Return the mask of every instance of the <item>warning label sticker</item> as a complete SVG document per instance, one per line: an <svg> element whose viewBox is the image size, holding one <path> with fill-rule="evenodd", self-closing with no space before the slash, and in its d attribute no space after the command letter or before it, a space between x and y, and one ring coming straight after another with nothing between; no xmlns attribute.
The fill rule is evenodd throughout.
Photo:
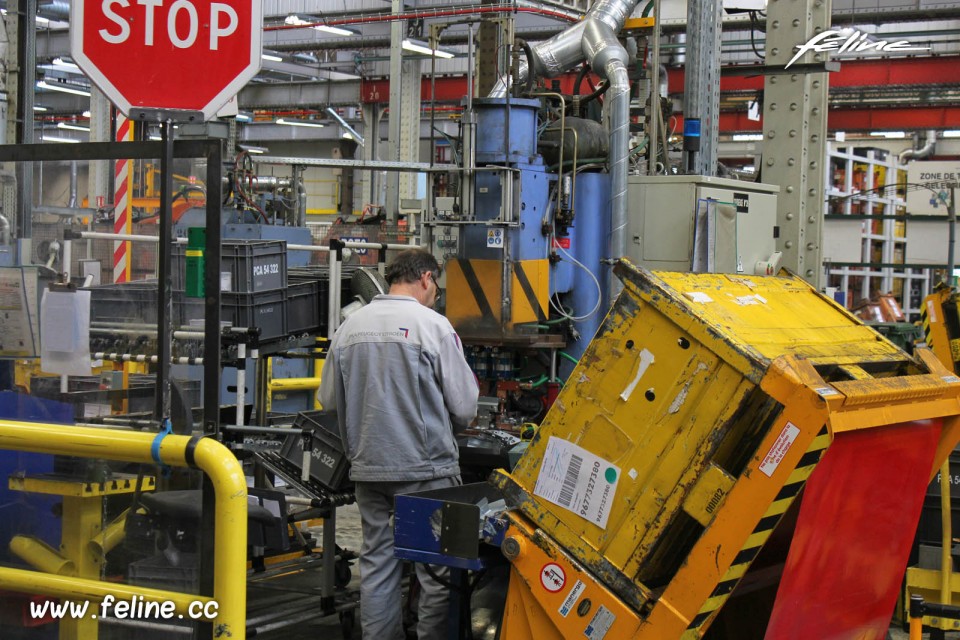
<svg viewBox="0 0 960 640"><path fill-rule="evenodd" d="M584 635L591 640L602 640L614 622L617 617L609 610L601 605L584 631Z"/></svg>
<svg viewBox="0 0 960 640"><path fill-rule="evenodd" d="M560 607L559 612L562 617L567 617L575 606L585 588L585 584L581 581L577 580Z"/></svg>
<svg viewBox="0 0 960 640"><path fill-rule="evenodd" d="M534 494L575 513L604 529L613 503L620 474L620 468L580 447L565 440L551 436L548 440Z"/></svg>
<svg viewBox="0 0 960 640"><path fill-rule="evenodd" d="M788 422L766 455L759 468L766 476L771 477L800 433L800 429L791 423Z"/></svg>
<svg viewBox="0 0 960 640"><path fill-rule="evenodd" d="M554 563L547 563L542 568L540 574L541 583L545 590L552 593L560 592L565 584L565 573L562 567Z"/></svg>

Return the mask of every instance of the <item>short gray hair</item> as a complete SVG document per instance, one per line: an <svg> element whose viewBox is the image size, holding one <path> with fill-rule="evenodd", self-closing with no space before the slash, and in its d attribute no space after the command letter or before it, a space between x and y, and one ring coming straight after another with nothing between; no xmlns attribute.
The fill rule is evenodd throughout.
<svg viewBox="0 0 960 640"><path fill-rule="evenodd" d="M389 285L416 282L425 272L431 272L438 276L440 272L439 263L432 254L422 249L408 249L398 254L386 268L385 277Z"/></svg>

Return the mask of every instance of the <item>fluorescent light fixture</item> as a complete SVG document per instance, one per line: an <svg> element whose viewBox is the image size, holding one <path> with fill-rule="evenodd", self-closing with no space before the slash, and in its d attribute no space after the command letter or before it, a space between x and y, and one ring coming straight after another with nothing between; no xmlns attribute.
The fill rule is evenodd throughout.
<svg viewBox="0 0 960 640"><path fill-rule="evenodd" d="M86 97L90 97L90 92L79 85L73 85L65 83L55 82L48 82L44 80L41 80L36 83L36 87L40 89L47 89Z"/></svg>
<svg viewBox="0 0 960 640"><path fill-rule="evenodd" d="M50 20L47 18L38 15L35 18L36 23L39 24L44 25L49 24Z"/></svg>
<svg viewBox="0 0 960 640"><path fill-rule="evenodd" d="M240 112L235 116L235 120L239 122L252 122L253 118L251 114L244 112Z"/></svg>
<svg viewBox="0 0 960 640"><path fill-rule="evenodd" d="M43 134L41 137L41 140L47 142L72 143L79 143L82 141L78 139L69 138L65 138Z"/></svg>
<svg viewBox="0 0 960 640"><path fill-rule="evenodd" d="M52 64L58 67L62 67L75 70L79 72L80 70L78 66L74 63L72 61L68 61L61 57L57 57L53 59Z"/></svg>
<svg viewBox="0 0 960 640"><path fill-rule="evenodd" d="M162 139L163 138L159 135L155 134L150 134L148 137L149 140L154 141L161 141Z"/></svg>
<svg viewBox="0 0 960 640"><path fill-rule="evenodd" d="M345 36L360 35L357 31L348 28L323 24L315 20L306 20L297 15L290 15L285 18L285 23L289 25L304 26L308 26L316 30L337 35Z"/></svg>
<svg viewBox="0 0 960 640"><path fill-rule="evenodd" d="M58 129L67 130L72 130L86 132L90 131L89 127L85 127L77 125L64 122L60 122L56 125Z"/></svg>
<svg viewBox="0 0 960 640"><path fill-rule="evenodd" d="M879 132L871 132L870 135L876 137L883 137L889 139L902 139L907 137L906 133L902 131L883 131Z"/></svg>
<svg viewBox="0 0 960 640"><path fill-rule="evenodd" d="M337 35L346 36L359 35L358 32L344 27L323 25L318 25L314 27L317 30Z"/></svg>
<svg viewBox="0 0 960 640"><path fill-rule="evenodd" d="M946 130L942 132L942 138L960 138L960 130Z"/></svg>
<svg viewBox="0 0 960 640"><path fill-rule="evenodd" d="M260 57L264 60L275 62L281 62L283 61L282 57L272 54L262 53Z"/></svg>
<svg viewBox="0 0 960 640"><path fill-rule="evenodd" d="M447 59L455 57L453 53L439 49L431 49L427 44L417 40L404 39L401 44L402 48L409 51L423 54L424 55Z"/></svg>
<svg viewBox="0 0 960 640"><path fill-rule="evenodd" d="M267 147L245 144L238 144L238 146L241 150L245 151L251 154L263 154L269 151Z"/></svg>
<svg viewBox="0 0 960 640"><path fill-rule="evenodd" d="M45 112L49 110L45 107L38 105L34 105L32 109L36 112Z"/></svg>
<svg viewBox="0 0 960 640"><path fill-rule="evenodd" d="M763 140L763 135L758 133L754 134L734 134L731 140L740 142L749 141L759 141Z"/></svg>
<svg viewBox="0 0 960 640"><path fill-rule="evenodd" d="M328 106L326 110L328 114L340 123L340 124L345 130L343 137L356 140L360 146L364 146L364 138L349 124L342 118L336 110Z"/></svg>
<svg viewBox="0 0 960 640"><path fill-rule="evenodd" d="M318 122L306 121L287 120L282 118L276 119L276 124L292 126L310 127L317 128L321 128L325 126L324 124Z"/></svg>

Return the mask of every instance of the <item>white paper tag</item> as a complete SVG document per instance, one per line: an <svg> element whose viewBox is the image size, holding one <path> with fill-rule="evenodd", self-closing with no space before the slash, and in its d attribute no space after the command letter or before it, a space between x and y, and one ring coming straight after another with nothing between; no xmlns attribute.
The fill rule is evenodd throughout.
<svg viewBox="0 0 960 640"><path fill-rule="evenodd" d="M710 303L714 301L708 294L701 292L688 292L683 295L694 302L703 303Z"/></svg>
<svg viewBox="0 0 960 640"><path fill-rule="evenodd" d="M766 304L766 300L761 296L757 294L753 294L755 295L741 296L736 298L735 300L738 305L744 306L762 304Z"/></svg>
<svg viewBox="0 0 960 640"><path fill-rule="evenodd" d="M534 494L575 513L605 530L614 498L620 474L619 467L580 447L562 439L552 436L548 440Z"/></svg>
<svg viewBox="0 0 960 640"><path fill-rule="evenodd" d="M759 468L762 473L769 477L771 477L800 433L800 429L791 423L788 422L775 442L770 448Z"/></svg>

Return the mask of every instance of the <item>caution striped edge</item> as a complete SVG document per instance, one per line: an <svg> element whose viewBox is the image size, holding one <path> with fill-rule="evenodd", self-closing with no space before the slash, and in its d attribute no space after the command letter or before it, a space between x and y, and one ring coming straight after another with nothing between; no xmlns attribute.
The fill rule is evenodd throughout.
<svg viewBox="0 0 960 640"><path fill-rule="evenodd" d="M921 321L926 347L933 350L933 345L929 315L925 304L923 305L921 311Z"/></svg>
<svg viewBox="0 0 960 640"><path fill-rule="evenodd" d="M814 439L798 463L796 468L759 521L729 568L688 626L682 640L698 639L706 628L706 624L725 603L791 504L800 491L819 461L823 451L829 446L830 440L827 430L823 428Z"/></svg>

